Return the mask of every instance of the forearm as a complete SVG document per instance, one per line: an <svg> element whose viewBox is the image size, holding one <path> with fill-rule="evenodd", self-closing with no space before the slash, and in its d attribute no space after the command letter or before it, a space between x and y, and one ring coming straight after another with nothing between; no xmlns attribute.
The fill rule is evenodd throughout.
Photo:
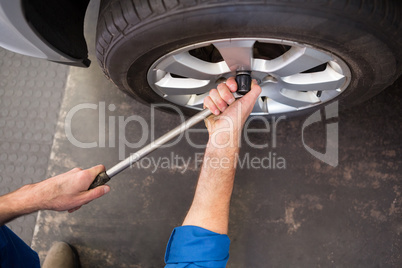
<svg viewBox="0 0 402 268"><path fill-rule="evenodd" d="M41 204L40 196L37 192L37 184L33 184L31 185L26 185L15 191L0 197L0 226L5 224L10 221L20 216L38 211L41 207L40 202Z"/></svg>
<svg viewBox="0 0 402 268"><path fill-rule="evenodd" d="M31 213L40 210L45 210L66 211L72 212L91 201L102 196L110 191L110 187L106 185L100 186L90 190L88 188L98 174L106 169L102 164L89 169L83 170L76 168L65 173L45 180L35 184L27 185L11 193L0 197L0 226L11 220L19 216Z"/></svg>
<svg viewBox="0 0 402 268"><path fill-rule="evenodd" d="M247 118L250 114L258 97L261 93L261 89L258 85L256 80L252 80L251 91L235 102L233 93L237 91L237 85L235 80L232 76L223 83L219 84L217 89L212 89L209 95L204 100L204 107L209 109L216 116L211 116L205 119L205 123L210 135L193 202L185 219L182 225L193 225L205 228L211 231L223 234L227 234L228 228L230 202L233 186L242 128Z"/></svg>
<svg viewBox="0 0 402 268"><path fill-rule="evenodd" d="M228 230L229 206L233 187L238 150L238 143L237 139L232 146L224 148L216 148L210 140L208 143L195 194L191 207L182 225L195 225L222 234L226 234Z"/></svg>

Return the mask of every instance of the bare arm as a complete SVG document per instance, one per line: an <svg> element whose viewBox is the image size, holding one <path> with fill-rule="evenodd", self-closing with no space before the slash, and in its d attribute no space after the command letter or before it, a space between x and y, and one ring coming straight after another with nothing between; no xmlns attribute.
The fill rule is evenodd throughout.
<svg viewBox="0 0 402 268"><path fill-rule="evenodd" d="M102 171L104 171L104 167L101 165L85 170L76 168L68 172L43 181L35 184L26 185L15 191L0 197L0 226L20 216L45 209L50 210L62 211L66 210L72 212L78 209L83 205L107 193L111 189L107 185L98 187L88 191L87 189L97 175Z"/></svg>
<svg viewBox="0 0 402 268"><path fill-rule="evenodd" d="M245 121L250 114L256 100L261 92L261 89L254 80L250 92L240 99L233 103L234 99L231 93L236 91L237 87L234 78L229 78L225 84L219 84L218 89L211 90L210 96L205 99L204 106L210 109L215 114L205 120L209 133L209 138L193 202L182 225L194 225L222 234L227 234L228 230L229 208L234 179L241 132Z"/></svg>

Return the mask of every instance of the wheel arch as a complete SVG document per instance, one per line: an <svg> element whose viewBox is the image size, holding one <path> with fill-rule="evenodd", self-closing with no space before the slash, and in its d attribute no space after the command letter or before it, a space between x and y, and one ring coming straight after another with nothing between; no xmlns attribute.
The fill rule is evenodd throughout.
<svg viewBox="0 0 402 268"><path fill-rule="evenodd" d="M41 39L53 48L70 58L78 60L78 62L72 63L64 63L72 65L77 65L83 67L88 67L90 63L88 59L88 50L83 31L85 14L90 0L60 0L56 1L48 0L23 0L21 3L25 18L30 26Z"/></svg>

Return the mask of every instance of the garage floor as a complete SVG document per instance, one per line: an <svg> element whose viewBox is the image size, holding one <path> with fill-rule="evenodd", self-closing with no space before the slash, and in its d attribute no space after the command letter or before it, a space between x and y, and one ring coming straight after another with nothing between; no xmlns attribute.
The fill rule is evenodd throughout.
<svg viewBox="0 0 402 268"><path fill-rule="evenodd" d="M270 143L266 149L256 149L244 142L241 151L241 157L271 158L271 165L259 169L244 165L237 173L231 208L229 234L232 241L228 267L402 267L402 185L401 181L402 79L399 79L394 85L368 102L339 113L337 120L339 127L339 165L333 168L312 156L303 146L302 128L305 118L280 120L276 127L276 132L263 133L254 134L249 138L256 144ZM113 189L106 196L87 205L73 213L41 211L37 218L32 245L43 260L52 242L61 240L69 242L78 249L83 267L162 267L166 243L173 228L180 225L190 205L197 180L201 148L195 150L184 138L177 145L156 151L138 166L128 169L111 180L109 184ZM176 115L157 111L152 116L150 107L140 104L120 91L104 77L91 51L92 66L88 69L70 68L66 79L60 76L58 80L64 82L60 114L53 137L53 143L37 144L49 147L50 155L47 165L47 177L67 171L77 166L85 168L102 163L108 168L118 162L119 153L127 156L137 150L122 145L124 141L138 143L142 136L149 142L151 125L141 126L139 122L122 123L134 114L141 117L149 124L153 119L156 138L181 122ZM304 142L316 150L323 152L325 147L325 122L319 122L304 130ZM189 135L193 143L203 145L207 139L206 133L193 133ZM89 24L86 30L90 38L89 47L93 48L94 25ZM97 147L87 149L76 146L77 141L85 143L97 142ZM168 159L172 163L156 169L153 161ZM1 158L2 173L13 160L7 154L8 160ZM0 155L13 153L9 147L2 145ZM1 188L8 187L13 181L2 179ZM70 120L66 120L74 108L81 107ZM33 182L25 176L21 176L21 183ZM184 167L181 157L189 161L189 168ZM20 174L16 168L9 171L11 176ZM6 135L2 134L2 143L10 142ZM39 159L43 153L31 152ZM89 21L94 21L95 15L91 13ZM0 94L2 103L6 100L5 95ZM8 81L9 76L2 76L2 81ZM0 125L3 134L8 129ZM204 129L200 123L195 129ZM23 86L15 85L19 89L26 90ZM28 67L20 66L21 71ZM55 67L49 64L49 70Z"/></svg>
<svg viewBox="0 0 402 268"><path fill-rule="evenodd" d="M0 172L0 195L13 191L25 184L37 182L45 177L57 122L59 117L59 113L65 89L65 83L67 78L69 67L17 54L0 48ZM37 213L21 217L12 222L8 226L30 245Z"/></svg>

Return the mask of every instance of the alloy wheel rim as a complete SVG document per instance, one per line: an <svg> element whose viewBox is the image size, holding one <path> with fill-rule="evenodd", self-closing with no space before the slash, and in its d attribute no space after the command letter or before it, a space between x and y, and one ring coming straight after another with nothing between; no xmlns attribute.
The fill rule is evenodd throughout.
<svg viewBox="0 0 402 268"><path fill-rule="evenodd" d="M281 114L310 108L332 100L344 92L350 83L351 77L350 69L344 61L330 52L322 50L306 44L285 40L262 38L235 38L233 39L221 39L198 43L175 50L157 59L148 70L147 79L152 90L169 102L195 110L201 110L203 106L203 101L210 89L216 88L218 84L235 75L236 71L241 70L251 71L252 78L256 79L262 89L261 93L252 111L253 115Z"/></svg>

